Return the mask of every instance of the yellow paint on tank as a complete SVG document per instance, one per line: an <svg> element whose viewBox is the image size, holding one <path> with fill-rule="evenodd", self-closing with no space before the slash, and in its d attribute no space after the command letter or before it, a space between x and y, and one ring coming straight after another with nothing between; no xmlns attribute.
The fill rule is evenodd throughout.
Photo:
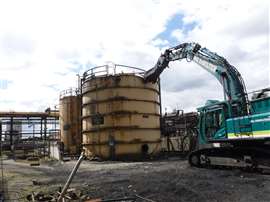
<svg viewBox="0 0 270 202"><path fill-rule="evenodd" d="M144 83L143 78L135 74L120 74L116 75L99 76L89 78L82 83L82 123L83 143L86 153L89 157L96 156L106 159L114 157L127 156L153 155L158 154L161 148L160 131L160 107L159 88L158 84Z"/></svg>
<svg viewBox="0 0 270 202"><path fill-rule="evenodd" d="M82 141L81 132L81 123L80 119L81 109L81 100L79 96L65 96L60 99L59 104L59 112L60 116L59 118L60 122L60 126L61 136L60 134L61 141L64 145L64 151L69 153L70 154L76 154L80 152L81 145Z"/></svg>

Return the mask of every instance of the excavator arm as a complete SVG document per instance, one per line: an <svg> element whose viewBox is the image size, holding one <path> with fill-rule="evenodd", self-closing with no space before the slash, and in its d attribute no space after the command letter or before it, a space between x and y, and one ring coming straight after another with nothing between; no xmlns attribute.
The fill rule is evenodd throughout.
<svg viewBox="0 0 270 202"><path fill-rule="evenodd" d="M145 81L155 83L158 79L160 75L167 66L168 68L168 64L172 61L180 60L186 58L192 60L194 55L201 47L199 44L191 43L184 43L175 47L167 49L165 51L159 58L155 66L151 69L145 72L144 77Z"/></svg>
<svg viewBox="0 0 270 202"><path fill-rule="evenodd" d="M210 73L216 77L223 87L225 95L230 103L236 103L241 109L241 114L245 115L249 113L248 99L244 83L242 78L240 74L235 67L229 64L226 59L212 52L206 48L201 48L200 44L194 43L184 43L175 47L167 49L159 58L155 66L151 69L145 72L144 76L145 82L151 82L155 83L158 79L160 75L163 71L168 66L170 62L178 60L185 59L188 61L193 61Z"/></svg>

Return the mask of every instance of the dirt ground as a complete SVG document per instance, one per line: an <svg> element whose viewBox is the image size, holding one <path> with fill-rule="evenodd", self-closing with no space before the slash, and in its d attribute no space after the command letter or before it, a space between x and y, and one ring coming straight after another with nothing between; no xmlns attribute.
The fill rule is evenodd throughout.
<svg viewBox="0 0 270 202"><path fill-rule="evenodd" d="M174 158L164 160L147 162L103 162L83 161L76 176L70 186L87 194L93 198L111 199L121 197L138 195L157 202L178 201L192 202L195 201L202 202L206 201L213 202L232 202L236 201L251 202L262 202L270 201L270 175L264 175L247 173L237 170L209 170L205 169L191 168L185 160ZM25 201L26 195L34 191L36 192L41 191L45 192L55 191L64 184L76 161L62 162L46 162L37 167L32 167L28 164L11 160L4 160L4 175L7 182L6 186L10 196L10 201ZM37 185L32 185L34 180ZM146 201L141 199L135 201ZM14 199L21 197L19 200Z"/></svg>

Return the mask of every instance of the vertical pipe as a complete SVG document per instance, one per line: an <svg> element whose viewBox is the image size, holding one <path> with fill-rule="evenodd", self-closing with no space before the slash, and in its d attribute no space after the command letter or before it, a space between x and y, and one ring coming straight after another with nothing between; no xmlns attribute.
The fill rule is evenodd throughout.
<svg viewBox="0 0 270 202"><path fill-rule="evenodd" d="M33 140L33 151L35 156L35 122L33 122L33 127L32 125L33 129L33 138L32 136Z"/></svg>
<svg viewBox="0 0 270 202"><path fill-rule="evenodd" d="M44 158L46 155L46 148L47 144L46 146L47 134L47 116L45 116L44 123L44 149L43 150L44 154Z"/></svg>
<svg viewBox="0 0 270 202"><path fill-rule="evenodd" d="M14 150L13 139L13 117L11 117L10 120L10 129L9 133L10 137L10 147L14 158L15 156Z"/></svg>
<svg viewBox="0 0 270 202"><path fill-rule="evenodd" d="M41 118L40 121L40 136L42 139L43 135L43 118Z"/></svg>
<svg viewBox="0 0 270 202"><path fill-rule="evenodd" d="M43 119L41 116L40 121L40 139L43 140ZM44 144L44 146L45 146L45 145Z"/></svg>

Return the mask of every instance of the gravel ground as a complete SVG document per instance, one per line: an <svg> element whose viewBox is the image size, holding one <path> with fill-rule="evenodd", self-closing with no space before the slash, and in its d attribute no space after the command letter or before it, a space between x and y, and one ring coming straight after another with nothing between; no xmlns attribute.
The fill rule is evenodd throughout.
<svg viewBox="0 0 270 202"><path fill-rule="evenodd" d="M109 199L137 195L159 202L175 201L179 202L184 201L190 202L195 201L202 202L206 201L213 202L232 202L236 201L251 202L266 202L270 201L270 175L264 175L248 173L244 173L238 170L214 170L191 168L185 160L173 158L168 160L145 162L99 162L83 161L71 185L74 188L94 198ZM55 192L59 186L63 186L76 161L71 161L63 163L59 162L45 162L37 167L32 167L28 164L11 160L4 160L4 175L7 182L6 185L11 201L25 201L26 195L32 192ZM23 197L19 200L14 199L18 197ZM33 185L33 181L37 181L36 185ZM145 200L135 200L139 202Z"/></svg>

